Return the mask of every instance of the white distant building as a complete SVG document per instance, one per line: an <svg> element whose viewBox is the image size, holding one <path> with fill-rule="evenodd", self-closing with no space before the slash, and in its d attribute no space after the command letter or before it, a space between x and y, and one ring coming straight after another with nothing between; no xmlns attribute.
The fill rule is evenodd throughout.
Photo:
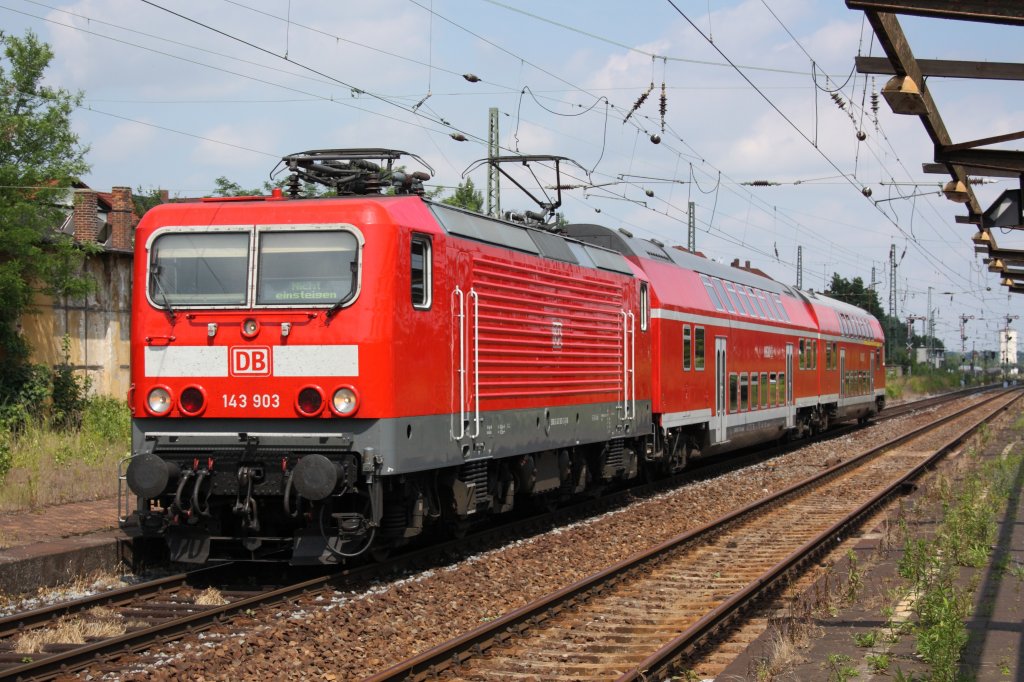
<svg viewBox="0 0 1024 682"><path fill-rule="evenodd" d="M915 348L915 361L919 364L928 364L935 368L940 368L944 362L945 350L936 348L931 350L931 356L929 357L928 348Z"/></svg>
<svg viewBox="0 0 1024 682"><path fill-rule="evenodd" d="M1009 369L1011 374L1017 374L1018 368L1015 366L1017 361L1017 331L1008 329L1000 332L999 341L999 361L1001 365L1015 365Z"/></svg>

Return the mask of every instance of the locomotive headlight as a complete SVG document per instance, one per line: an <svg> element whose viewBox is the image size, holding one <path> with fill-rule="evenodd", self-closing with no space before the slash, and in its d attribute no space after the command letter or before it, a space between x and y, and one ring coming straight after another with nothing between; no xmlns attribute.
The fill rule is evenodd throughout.
<svg viewBox="0 0 1024 682"><path fill-rule="evenodd" d="M172 405L172 401L170 393L166 388L160 387L156 387L151 390L147 397L147 407L151 414L158 416L162 416L166 414L170 411Z"/></svg>
<svg viewBox="0 0 1024 682"><path fill-rule="evenodd" d="M347 386L336 389L332 397L331 409L336 415L344 417L350 416L355 413L358 408L358 397L354 389Z"/></svg>

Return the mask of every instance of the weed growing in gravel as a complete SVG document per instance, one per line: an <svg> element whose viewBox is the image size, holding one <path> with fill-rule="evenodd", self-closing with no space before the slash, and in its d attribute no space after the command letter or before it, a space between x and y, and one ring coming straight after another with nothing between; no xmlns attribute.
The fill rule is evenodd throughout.
<svg viewBox="0 0 1024 682"><path fill-rule="evenodd" d="M886 672L889 669L890 661L888 654L868 654L865 659L869 667L872 672L881 674Z"/></svg>
<svg viewBox="0 0 1024 682"><path fill-rule="evenodd" d="M877 638L877 633L873 631L862 633L857 633L852 636L858 647L869 648L875 646Z"/></svg>
<svg viewBox="0 0 1024 682"><path fill-rule="evenodd" d="M851 657L845 654L829 654L826 661L823 665L827 674L827 678L829 682L845 682L860 675L856 668L850 665Z"/></svg>
<svg viewBox="0 0 1024 682"><path fill-rule="evenodd" d="M863 574L859 567L858 558L852 549L847 552L848 569L846 590L844 595L847 603L855 603L863 588Z"/></svg>

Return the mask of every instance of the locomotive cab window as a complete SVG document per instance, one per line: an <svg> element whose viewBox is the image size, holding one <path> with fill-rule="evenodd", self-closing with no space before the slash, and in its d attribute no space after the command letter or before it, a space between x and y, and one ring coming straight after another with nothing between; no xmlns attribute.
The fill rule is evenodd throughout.
<svg viewBox="0 0 1024 682"><path fill-rule="evenodd" d="M244 305L246 300L249 248L249 233L240 231L206 233L184 232L162 234L154 240L151 247L149 289L150 300L163 306Z"/></svg>
<svg viewBox="0 0 1024 682"><path fill-rule="evenodd" d="M428 309L431 305L431 293L432 289L431 280L432 275L431 266L431 242L428 236L422 235L413 235L411 242L411 299L413 307L417 309Z"/></svg>
<svg viewBox="0 0 1024 682"><path fill-rule="evenodd" d="M358 281L358 240L353 233L341 230L281 231L267 231L260 232L258 247L258 270L256 303L262 305L331 305L343 303L355 297Z"/></svg>

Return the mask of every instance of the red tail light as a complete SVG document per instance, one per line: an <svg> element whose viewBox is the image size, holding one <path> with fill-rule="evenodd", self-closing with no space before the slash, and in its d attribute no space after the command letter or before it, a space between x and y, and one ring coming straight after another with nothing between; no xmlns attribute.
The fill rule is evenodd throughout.
<svg viewBox="0 0 1024 682"><path fill-rule="evenodd" d="M181 411L187 415L192 416L200 414L205 409L205 396L201 389L197 387L192 386L184 389L179 398L179 407Z"/></svg>
<svg viewBox="0 0 1024 682"><path fill-rule="evenodd" d="M324 404L324 398L321 390L316 387L309 386L304 388L299 392L296 404L298 411L305 416L314 416L320 413Z"/></svg>

